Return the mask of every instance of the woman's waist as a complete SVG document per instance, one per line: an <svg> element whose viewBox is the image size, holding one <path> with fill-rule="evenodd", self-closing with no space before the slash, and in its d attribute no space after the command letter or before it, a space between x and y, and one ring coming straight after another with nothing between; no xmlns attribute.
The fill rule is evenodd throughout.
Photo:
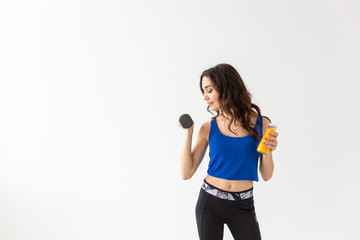
<svg viewBox="0 0 360 240"><path fill-rule="evenodd" d="M208 183L222 190L224 190L230 192L239 192L248 190L253 187L253 181L249 180L229 180L207 175L205 179Z"/></svg>

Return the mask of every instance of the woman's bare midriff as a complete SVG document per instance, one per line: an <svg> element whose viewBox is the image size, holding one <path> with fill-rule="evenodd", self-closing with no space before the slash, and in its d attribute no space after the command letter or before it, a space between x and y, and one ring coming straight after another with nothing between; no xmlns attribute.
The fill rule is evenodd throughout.
<svg viewBox="0 0 360 240"><path fill-rule="evenodd" d="M253 181L247 180L228 180L215 177L208 175L206 177L206 181L210 184L220 189L231 192L238 192L250 189L253 185Z"/></svg>

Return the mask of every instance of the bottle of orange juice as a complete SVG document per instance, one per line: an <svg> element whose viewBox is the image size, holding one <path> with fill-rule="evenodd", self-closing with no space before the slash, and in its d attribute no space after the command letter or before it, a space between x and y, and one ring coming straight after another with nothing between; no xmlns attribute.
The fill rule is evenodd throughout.
<svg viewBox="0 0 360 240"><path fill-rule="evenodd" d="M263 143L269 141L264 139L269 136L269 134L276 131L277 127L276 125L270 123L268 126L268 127L265 133L258 146L257 151L263 154L268 154L270 150L270 149L263 144Z"/></svg>

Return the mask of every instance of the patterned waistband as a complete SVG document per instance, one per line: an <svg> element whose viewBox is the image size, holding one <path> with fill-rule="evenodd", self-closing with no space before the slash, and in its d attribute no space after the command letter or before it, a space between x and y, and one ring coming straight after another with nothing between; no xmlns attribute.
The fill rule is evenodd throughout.
<svg viewBox="0 0 360 240"><path fill-rule="evenodd" d="M239 192L227 192L219 189L211 185L204 180L203 184L202 185L202 189L206 192L214 196L222 199L234 201L238 200L242 200L247 199L253 197L253 188L250 189L245 191Z"/></svg>

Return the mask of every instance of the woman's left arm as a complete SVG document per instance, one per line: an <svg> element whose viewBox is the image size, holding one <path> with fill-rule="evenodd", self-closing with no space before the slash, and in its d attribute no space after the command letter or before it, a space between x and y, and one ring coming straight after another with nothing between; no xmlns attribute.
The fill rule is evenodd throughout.
<svg viewBox="0 0 360 240"><path fill-rule="evenodd" d="M272 133L271 132L269 137L264 139L268 140L263 144L266 146L271 150L268 154L260 154L260 166L259 168L262 178L266 181L270 180L273 174L274 168L274 164L272 156L272 151L276 150L277 146L278 143L277 138L279 134L276 131ZM263 120L263 135L264 135L270 122L270 120L264 117Z"/></svg>

